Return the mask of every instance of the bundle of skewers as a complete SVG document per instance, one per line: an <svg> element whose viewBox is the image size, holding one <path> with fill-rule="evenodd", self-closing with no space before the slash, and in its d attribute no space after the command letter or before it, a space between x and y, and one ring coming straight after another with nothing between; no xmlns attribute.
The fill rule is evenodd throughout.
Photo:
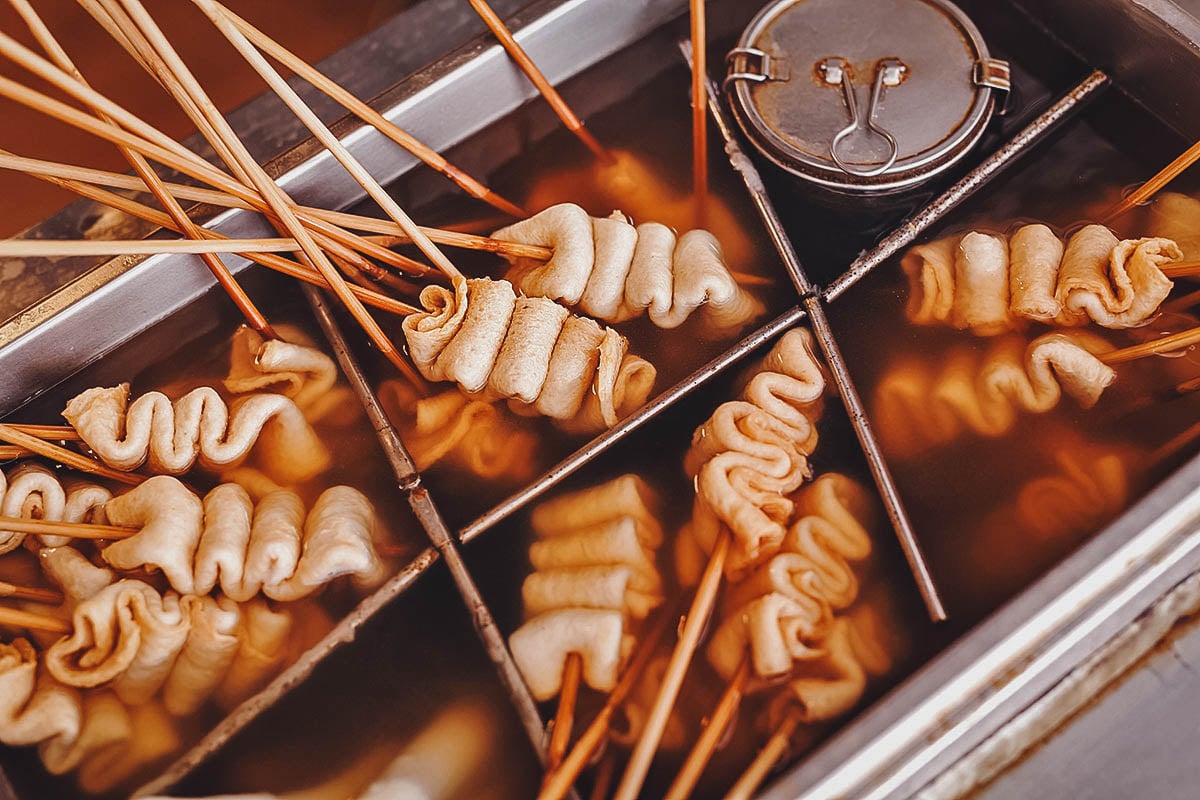
<svg viewBox="0 0 1200 800"><path fill-rule="evenodd" d="M0 167L27 173L181 235L182 239L0 242L5 256L197 254L247 320L232 343L231 368L223 387L203 386L177 395L154 391L131 396L131 386L94 387L72 399L62 414L70 425L0 426L3 458L39 458L96 477L101 483L60 482L58 474L35 464L13 469L3 504L4 550L37 552L50 587L3 584L22 608L0 608L0 625L24 633L4 645L2 677L11 688L0 741L36 745L51 772L75 771L88 791L104 790L179 747L178 724L207 703L235 704L276 673L306 638L290 633L292 612L330 583L350 580L363 591L385 577L372 505L353 487L327 487L307 510L296 487L312 492L330 466L330 453L315 429L345 414L331 359L262 314L221 257L229 253L330 291L403 377L393 405L414 439L425 436L424 467L452 453L479 475L496 474L497 452L521 452L521 428L496 415L546 416L568 432L594 432L613 425L650 396L657 371L611 325L644 315L659 328L675 328L694 315L699 336L731 337L764 311L726 264L720 241L705 229L678 232L651 219L589 215L578 206L563 202L531 215L456 167L218 2L195 0L200 10L383 210L383 220L304 206L291 197L255 162L140 0L80 0L81 4L182 110L223 162L213 165L91 87L27 0L11 0L43 53L0 33L0 54L65 95L66 103L10 78L0 79L0 95L115 144L135 172L125 175L0 151ZM268 58L280 63L464 189L515 221L490 236L418 227L285 82ZM650 543L612 527L595 544L587 530L546 542L539 558L545 583L531 583L530 597L544 617L578 610L596 590L620 597L618 645L630 620L644 619L663 598ZM278 230L279 238L231 239L193 220L184 203L256 211ZM610 174L615 160L583 127L482 0L471 2ZM506 279L464 276L438 245L493 252L509 262ZM582 673L596 687L611 688L619 659L606 651L607 665L580 665L564 654L564 671ZM402 318L403 347L392 341L368 308ZM197 474L219 483L202 495L186 482ZM160 177L163 167L196 182L185 186ZM425 263L393 248L415 244ZM151 194L159 208L117 191ZM640 166L625 158L617 171L634 175ZM590 584L582 594L570 590L582 573ZM440 381L453 387L438 395L430 385Z"/></svg>
<svg viewBox="0 0 1200 800"><path fill-rule="evenodd" d="M814 478L809 458L816 446L826 380L807 331L790 330L746 376L740 398L721 404L696 431L682 466L696 488L691 518L671 542L675 583L694 595L667 661L657 657L662 628L676 620L674 609L643 631L663 597L654 551L662 543L661 520L653 513L655 495L634 475L553 499L533 511L532 573L522 588L528 621L512 635L511 645L527 681L540 699L558 698L547 776L540 797L562 797L606 740L622 739L614 718L625 715L635 727L634 745L614 797L638 797L668 728L675 748L693 742L666 796L689 797L736 719L744 699L751 696L770 718L769 744L735 787L736 796L749 796L784 753L817 725L851 711L865 693L869 678L889 670L895 636L878 631L879 615L859 604L859 587L872 551L873 498L853 480L834 472ZM707 630L706 662L725 687L698 734L674 708ZM608 697L598 714L569 748L580 683ZM609 753L597 781L599 796L606 796L614 758Z"/></svg>
<svg viewBox="0 0 1200 800"><path fill-rule="evenodd" d="M6 37L0 39L0 53L84 106L85 111L10 80L0 81L0 94L116 144L134 167L137 177L0 154L0 166L21 170L184 235L185 240L3 242L4 255L197 252L242 311L250 327L270 341L280 338L221 260L220 253L238 253L266 267L331 289L377 347L424 396L432 393L427 383L450 382L466 395L488 402L504 399L518 414L547 416L571 431L595 432L611 425L642 403L652 390L656 371L649 362L628 352L628 339L607 325L645 314L659 327L674 328L700 309L702 332L721 337L741 329L763 309L737 282L724 261L720 243L707 231L676 232L649 219L635 227L621 213L595 219L573 204L556 205L487 236L418 227L281 78L266 56L279 61L369 124L507 215L528 217L521 209L447 162L219 3L197 0L199 8L387 215L382 220L306 207L295 202L256 164L141 4L88 0L82 4L167 91L225 162L227 171L208 163L89 86L25 0L13 0L46 52L45 58ZM267 217L284 238L232 241L189 220L181 200L256 210ZM505 280L462 275L438 244L495 252L511 263ZM400 316L407 358L367 310L367 305ZM160 211L112 192L112 187L151 192L164 209ZM153 169L164 165L202 184L193 188L163 181ZM418 262L388 246L413 243L429 262ZM417 304L395 296L418 291Z"/></svg>

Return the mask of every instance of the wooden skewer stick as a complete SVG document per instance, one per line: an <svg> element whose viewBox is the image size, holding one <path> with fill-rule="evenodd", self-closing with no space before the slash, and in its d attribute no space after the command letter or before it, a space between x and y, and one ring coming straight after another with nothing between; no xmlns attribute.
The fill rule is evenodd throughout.
<svg viewBox="0 0 1200 800"><path fill-rule="evenodd" d="M742 775L726 795L724 800L750 800L772 769L777 765L787 751L792 738L801 722L803 717L800 707L793 706L780 726L772 735Z"/></svg>
<svg viewBox="0 0 1200 800"><path fill-rule="evenodd" d="M79 539L107 540L128 538L138 533L140 529L128 527L87 523L82 523L6 517L0 517L0 530L15 531L21 533L66 536Z"/></svg>
<svg viewBox="0 0 1200 800"><path fill-rule="evenodd" d="M45 457L77 470L109 479L127 485L139 485L145 478L140 475L119 471L97 462L83 455L43 440L6 424L0 424L0 440Z"/></svg>
<svg viewBox="0 0 1200 800"><path fill-rule="evenodd" d="M87 114L8 78L0 77L0 95L122 147L126 147L182 173L236 196L258 211L271 216L271 208L254 190L213 166L160 131L26 49L0 32L0 54L19 64L79 101L101 110L107 116L117 121L123 128ZM431 269L406 257L365 241L351 233L318 220L306 220L323 247L363 269L370 269L370 263L360 256L356 249L403 271L418 275L427 274ZM201 117L195 121L204 132L208 122ZM225 147L218 141L214 146L220 152Z"/></svg>
<svg viewBox="0 0 1200 800"><path fill-rule="evenodd" d="M496 37L504 48L542 95L565 126L591 150L594 155L606 164L615 163L615 158L594 137L586 128L583 122L573 111L517 41L501 19L485 0L468 0L473 8Z"/></svg>
<svg viewBox="0 0 1200 800"><path fill-rule="evenodd" d="M62 593L54 590L42 588L21 586L4 581L0 581L0 597L23 600L51 605L60 605L65 601Z"/></svg>
<svg viewBox="0 0 1200 800"><path fill-rule="evenodd" d="M84 182L57 178L35 174L35 176L80 195L104 204L168 229L174 229L174 222L165 214L129 198L109 192ZM310 267L272 254L246 254L249 259L267 268L320 287L328 286L320 274ZM351 290L365 303L394 314L405 315L421 310L415 307L369 289L352 286ZM218 240L227 238L221 234L206 228L200 228L201 233L207 238Z"/></svg>
<svg viewBox="0 0 1200 800"><path fill-rule="evenodd" d="M71 425L45 425L8 423L8 427L41 439L49 440L80 441L82 437Z"/></svg>
<svg viewBox="0 0 1200 800"><path fill-rule="evenodd" d="M8 445L0 445L0 460L6 461L28 457L34 454L30 451L20 447Z"/></svg>
<svg viewBox="0 0 1200 800"><path fill-rule="evenodd" d="M695 218L698 227L704 227L708 180L707 171L707 108L706 25L704 0L690 0L691 43L692 47L692 116L693 138L693 166Z"/></svg>
<svg viewBox="0 0 1200 800"><path fill-rule="evenodd" d="M1196 290L1189 293L1171 298L1159 307L1162 312L1172 313L1187 310L1200 303L1200 290Z"/></svg>
<svg viewBox="0 0 1200 800"><path fill-rule="evenodd" d="M8 169L44 179L55 178L136 191L146 191L145 182L133 176L51 161L22 157L0 148L0 169ZM418 226L435 243L515 257L549 260L553 254L552 248L496 239L458 230ZM318 220L347 229L388 235L410 241L400 226L389 220L299 205L297 209L304 219ZM175 198L223 207L256 210L254 205L228 193L206 188L165 182L164 186ZM491 219L485 221L484 229L498 227L502 222ZM429 272L428 266L417 264L418 270L407 270L416 274Z"/></svg>
<svg viewBox="0 0 1200 800"><path fill-rule="evenodd" d="M300 245L310 264L319 271L339 300L363 328L371 340L393 364L412 380L415 371L353 293L339 272L295 214L291 201L283 191L262 169L248 152L227 121L215 106L138 0L122 0L123 6L146 37L152 42L168 69L180 82L212 126L216 136L224 142L241 168L246 172L258 193L269 206L278 222Z"/></svg>
<svg viewBox="0 0 1200 800"><path fill-rule="evenodd" d="M556 769L548 770L537 800L562 800L603 741L609 730L613 717L640 679L651 661L659 645L677 617L680 603L676 602L662 612L655 624L639 644L629 665L622 674L600 711Z"/></svg>
<svg viewBox="0 0 1200 800"><path fill-rule="evenodd" d="M0 240L0 257L118 256L127 255L244 253L272 253L296 251L300 249L295 240L275 238L263 239L206 239L182 239L166 240L144 239L126 240L104 239L8 239Z"/></svg>
<svg viewBox="0 0 1200 800"><path fill-rule="evenodd" d="M1096 355L1101 362L1110 365L1119 364L1145 357L1179 350L1200 343L1200 327L1196 327L1147 342Z"/></svg>
<svg viewBox="0 0 1200 800"><path fill-rule="evenodd" d="M726 527L722 527L707 565L698 585L681 634L669 662L660 687L641 734L635 746L615 795L615 800L634 800L638 797L687 671L715 602L718 590L722 581L724 565L731 545L731 535Z"/></svg>
<svg viewBox="0 0 1200 800"><path fill-rule="evenodd" d="M1107 223L1135 207L1144 203L1200 158L1200 141L1191 146L1158 173L1145 182L1136 190L1128 195L1107 214L1103 221Z"/></svg>
<svg viewBox="0 0 1200 800"><path fill-rule="evenodd" d="M279 338L266 318L234 278L231 272L213 251L200 253L202 259L222 288L226 292L253 329L271 339ZM197 239L196 226L172 195L163 187L163 182L144 157L132 149L121 147L121 152L159 202L189 239ZM27 0L9 0L47 55L63 70L85 85L86 80ZM94 109L101 118L112 121L98 109Z"/></svg>
<svg viewBox="0 0 1200 800"><path fill-rule="evenodd" d="M515 257L522 257L545 261L554 256L552 248L497 239L489 237L436 228L417 226L419 230L435 243ZM412 241L395 222L329 210L304 207L304 211L315 219L320 219L347 229L400 237Z"/></svg>
<svg viewBox="0 0 1200 800"><path fill-rule="evenodd" d="M1169 277L1186 277L1200 275L1200 261L1182 261L1164 265L1160 268L1165 276Z"/></svg>
<svg viewBox="0 0 1200 800"><path fill-rule="evenodd" d="M555 769L560 763L567 750L574 725L575 711L582 677L583 663L580 653L572 652L567 655L563 674L562 685L547 754L547 769Z"/></svg>
<svg viewBox="0 0 1200 800"><path fill-rule="evenodd" d="M615 774L617 755L615 751L610 749L604 754L598 767L596 768L590 800L604 800L608 797Z"/></svg>
<svg viewBox="0 0 1200 800"><path fill-rule="evenodd" d="M454 282L465 281L462 275L443 253L416 225L395 201L346 148L255 47L222 12L222 7L213 0L193 0L247 62L290 109L387 214L395 221L437 268Z"/></svg>
<svg viewBox="0 0 1200 800"><path fill-rule="evenodd" d="M523 209L499 195L461 169L449 162L437 152L388 120L381 114L304 60L221 4L221 12L243 34L259 48L387 137L423 162L447 177L471 195L488 203L505 214L519 218L529 216Z"/></svg>
<svg viewBox="0 0 1200 800"><path fill-rule="evenodd" d="M28 612L18 609L0 606L0 625L10 627L62 634L70 633L73 626L69 620Z"/></svg>
<svg viewBox="0 0 1200 800"><path fill-rule="evenodd" d="M748 654L743 659L719 700L706 726L689 753L683 765L665 796L665 800L683 800L690 796L713 755L721 738L733 719L740 705L750 676L751 662Z"/></svg>

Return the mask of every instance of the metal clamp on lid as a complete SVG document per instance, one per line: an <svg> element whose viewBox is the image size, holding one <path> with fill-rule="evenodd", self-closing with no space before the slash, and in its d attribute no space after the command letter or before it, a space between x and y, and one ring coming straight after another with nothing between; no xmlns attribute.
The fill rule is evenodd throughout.
<svg viewBox="0 0 1200 800"><path fill-rule="evenodd" d="M727 74L722 84L722 89L727 90L731 82L745 80L753 82L762 82L770 80L788 80L790 76L786 67L779 58L773 58L763 50L751 47L744 47L731 50L726 56Z"/></svg>
<svg viewBox="0 0 1200 800"><path fill-rule="evenodd" d="M983 58L974 64L973 79L975 85L992 89L994 98L994 113L1002 115L1006 112L1008 100L1011 93L1011 71L1009 63L1004 60L992 58Z"/></svg>

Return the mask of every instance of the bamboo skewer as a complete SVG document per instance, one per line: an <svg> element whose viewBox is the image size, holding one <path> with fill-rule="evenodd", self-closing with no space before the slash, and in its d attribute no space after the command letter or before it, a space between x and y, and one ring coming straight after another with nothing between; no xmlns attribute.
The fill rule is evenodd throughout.
<svg viewBox="0 0 1200 800"><path fill-rule="evenodd" d="M215 106L138 0L122 0L122 4L136 25L154 47L166 70L175 76L212 127L215 136L225 143L238 167L247 174L255 189L270 208L278 223L297 241L311 265L317 269L340 301L363 328L372 341L388 359L411 380L416 372L351 291L345 280L296 215L290 200L279 186L262 170Z"/></svg>
<svg viewBox="0 0 1200 800"><path fill-rule="evenodd" d="M22 157L0 148L0 169L8 169L41 178L55 178L135 191L146 191L145 182L134 176L63 163ZM418 226L434 243L514 257L530 258L545 261L553 256L552 248L502 240L457 230ZM348 230L374 233L401 238L406 242L411 241L400 226L388 220L300 205L296 207L303 219L319 221ZM229 208L257 210L253 204L226 192L164 181L164 186L175 198ZM500 225L500 221L484 220L488 229ZM429 272L428 266L418 264L422 272Z"/></svg>
<svg viewBox="0 0 1200 800"><path fill-rule="evenodd" d="M210 251L199 254L222 289L226 292L253 329L271 339L279 338L266 318L234 278L229 270L216 254ZM128 148L121 147L121 152L155 197L188 238L198 239L197 227L171 194L165 188L161 179L143 156ZM87 85L86 80L42 20L26 0L9 0L45 52L58 66L82 84ZM94 109L101 118L111 122L99 109Z"/></svg>
<svg viewBox="0 0 1200 800"><path fill-rule="evenodd" d="M4 581L0 581L0 597L12 599L23 600L51 605L60 605L65 601L62 593L50 589L21 586Z"/></svg>
<svg viewBox="0 0 1200 800"><path fill-rule="evenodd" d="M193 0L247 62L291 110L365 190L368 194L404 231L433 264L455 283L464 280L463 276L429 238L425 236L411 219L373 177L349 152L265 58L223 13L221 6L213 0Z"/></svg>
<svg viewBox="0 0 1200 800"><path fill-rule="evenodd" d="M247 21L222 5L221 12L232 24L256 46L390 139L426 164L444 175L472 196L488 203L505 214L519 218L528 216L523 209L498 194L447 160L434 150L388 120L380 113Z"/></svg>
<svg viewBox="0 0 1200 800"><path fill-rule="evenodd" d="M603 756L598 767L596 768L590 800L605 800L609 795L614 777L617 761L617 755L615 751L609 750Z"/></svg>
<svg viewBox="0 0 1200 800"><path fill-rule="evenodd" d="M261 239L213 239L206 237L198 239L135 239L131 240L109 239L0 239L0 257L40 257L147 255L170 254L194 254L199 255L224 253L231 254L274 253L296 251L300 249L295 240L275 238Z"/></svg>
<svg viewBox="0 0 1200 800"><path fill-rule="evenodd" d="M252 188L223 172L160 131L62 71L0 32L0 54L19 64L81 102L98 109L125 128L88 115L51 97L9 79L0 77L0 95L117 145L130 148L142 155L239 198L256 210L271 216L273 212L264 199ZM306 220L325 248L362 268L371 266L355 250L360 250L398 269L419 275L427 274L431 269L401 255L364 241L360 237L318 220ZM207 137L209 125L201 114L192 118ZM221 153L229 150L218 140L212 145ZM181 104L191 107L191 103L178 98Z"/></svg>
<svg viewBox="0 0 1200 800"><path fill-rule="evenodd" d="M20 518L0 517L0 530L13 531L30 534L66 536L78 539L102 540L125 539L137 534L140 530L136 528L109 525Z"/></svg>
<svg viewBox="0 0 1200 800"><path fill-rule="evenodd" d="M750 677L751 661L748 654L742 661L718 702L706 726L689 753L682 767L668 790L664 800L684 800L690 796L713 755L719 743L735 716L745 692Z"/></svg>
<svg viewBox="0 0 1200 800"><path fill-rule="evenodd" d="M501 19L485 0L467 0L499 41L502 46L534 85L566 127L603 163L614 163L616 159L592 135L566 102L520 45Z"/></svg>
<svg viewBox="0 0 1200 800"><path fill-rule="evenodd" d="M1180 174L1190 167L1200 156L1200 140L1189 147L1179 156L1117 204L1106 216L1103 221L1107 223L1137 206L1143 204Z"/></svg>
<svg viewBox="0 0 1200 800"><path fill-rule="evenodd" d="M633 750L615 795L615 800L634 800L639 794L690 664L715 603L717 593L722 581L724 565L731 545L731 533L723 526L698 585L681 634L672 654L660 687L641 734Z"/></svg>
<svg viewBox="0 0 1200 800"><path fill-rule="evenodd" d="M39 176L48 181L83 196L169 229L173 229L173 222L167 215L131 199L98 188L84 182ZM321 275L313 269L297 262L266 253L255 254L246 254L249 259L267 268L320 287L328 286ZM352 286L351 291L365 303L388 312L401 315L414 313L420 309L370 289ZM200 228L202 234L208 238L218 240L226 238L221 234L206 228Z"/></svg>
<svg viewBox="0 0 1200 800"><path fill-rule="evenodd" d="M706 25L704 0L690 0L691 41L692 45L692 87L693 171L696 227L704 227L708 180L707 169L707 103L706 82L707 78L706 55Z"/></svg>
<svg viewBox="0 0 1200 800"><path fill-rule="evenodd" d="M724 800L749 800L771 771L784 756L797 729L802 721L802 714L799 707L793 706L781 724L727 794Z"/></svg>
<svg viewBox="0 0 1200 800"><path fill-rule="evenodd" d="M556 769L548 769L537 800L561 800L567 793L580 773L603 742L615 714L643 675L662 640L676 618L679 604L675 602L670 609L664 610L655 624L639 644L629 665L623 673L601 709Z"/></svg>
<svg viewBox="0 0 1200 800"><path fill-rule="evenodd" d="M128 485L139 485L145 478L140 475L119 471L97 462L83 455L43 440L6 424L0 424L0 440L53 460L74 469Z"/></svg>
<svg viewBox="0 0 1200 800"><path fill-rule="evenodd" d="M573 652L568 654L564 667L562 686L547 753L547 769L552 770L560 764L567 750L574 725L575 711L582 677L583 663L582 656L578 653Z"/></svg>
<svg viewBox="0 0 1200 800"><path fill-rule="evenodd" d="M0 460L6 461L24 458L34 455L31 451L20 447L8 445L0 445Z"/></svg>
<svg viewBox="0 0 1200 800"><path fill-rule="evenodd" d="M1110 365L1123 363L1148 356L1170 352L1192 346L1200 343L1200 327L1196 327L1163 337L1159 339L1096 355L1101 362Z"/></svg>
<svg viewBox="0 0 1200 800"><path fill-rule="evenodd" d="M8 627L41 631L49 633L66 634L70 633L72 629L72 623L68 620L6 607L0 605L0 625Z"/></svg>
<svg viewBox="0 0 1200 800"><path fill-rule="evenodd" d="M78 441L82 438L76 429L68 425L47 425L12 423L7 423L8 428L46 440Z"/></svg>
<svg viewBox="0 0 1200 800"><path fill-rule="evenodd" d="M1164 265L1160 268L1164 275L1168 277L1187 277L1200 275L1200 261L1182 261Z"/></svg>

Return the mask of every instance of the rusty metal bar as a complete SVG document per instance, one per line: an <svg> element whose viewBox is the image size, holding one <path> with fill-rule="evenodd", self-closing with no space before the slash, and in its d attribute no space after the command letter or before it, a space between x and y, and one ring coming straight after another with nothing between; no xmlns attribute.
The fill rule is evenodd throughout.
<svg viewBox="0 0 1200 800"><path fill-rule="evenodd" d="M753 162L741 149L736 135L721 105L718 89L712 79L706 79L709 112L725 143L725 151L734 170L740 175L769 234L808 315L812 329L825 358L884 504L887 515L894 529L929 615L935 621L945 621L946 612L894 480L871 426L865 409L825 312L818 289L808 278ZM691 64L692 55L690 42L682 41L680 47L685 59Z"/></svg>
<svg viewBox="0 0 1200 800"><path fill-rule="evenodd" d="M457 544L426 488L422 484L420 474L394 426L388 418L349 346L323 293L306 284L302 289L349 383L362 404L397 481L398 488L405 494L412 509L433 545L444 560L469 612L478 636L501 681L535 751L544 764L547 756L544 725L534 700L507 648L505 641L460 552Z"/></svg>

